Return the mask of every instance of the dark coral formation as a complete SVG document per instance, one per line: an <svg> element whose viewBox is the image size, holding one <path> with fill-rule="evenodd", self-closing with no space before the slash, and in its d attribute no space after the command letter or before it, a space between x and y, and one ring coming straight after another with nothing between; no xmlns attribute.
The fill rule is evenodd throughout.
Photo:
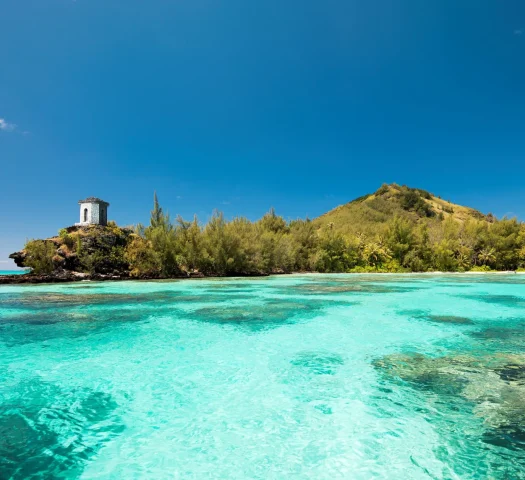
<svg viewBox="0 0 525 480"><path fill-rule="evenodd" d="M54 472L45 478L75 478L80 476L88 460L96 454L104 444L124 430L124 424L115 412L118 406L114 399L107 393L85 389L68 392L53 384L35 379L27 382L22 382L8 394L0 399L0 477L14 479L37 478L35 472ZM97 425L97 429L93 429L93 425Z"/></svg>
<svg viewBox="0 0 525 480"><path fill-rule="evenodd" d="M397 313L401 315L410 317L415 319L428 321L435 323L453 324L462 325L469 325L474 323L470 318L462 316L450 315L443 315L433 314L426 310L415 309L413 310L398 310Z"/></svg>
<svg viewBox="0 0 525 480"><path fill-rule="evenodd" d="M416 389L443 395L450 395L459 397L472 404L474 414L482 418L487 428L486 440L511 449L525 449L525 355L517 354L501 353L479 357L467 355L446 356L434 358L419 354L391 354L375 361L374 366L391 381L401 381Z"/></svg>

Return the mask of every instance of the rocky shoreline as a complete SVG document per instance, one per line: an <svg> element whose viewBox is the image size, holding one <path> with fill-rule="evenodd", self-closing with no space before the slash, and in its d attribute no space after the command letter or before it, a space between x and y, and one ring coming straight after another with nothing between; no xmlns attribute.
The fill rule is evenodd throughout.
<svg viewBox="0 0 525 480"><path fill-rule="evenodd" d="M277 275L312 274L319 275L319 272L294 272L286 273L282 271L278 271L270 273L260 272L256 273L228 275L224 276L210 275L206 275L200 272L193 272L183 275L166 277L160 276L132 276L128 274L91 274L75 272L67 272L59 274L41 275L30 274L4 275L0 275L0 285L19 284L71 283L82 281L143 281L166 280L176 280L206 278L224 278L247 277L267 277L271 275ZM507 271L493 271L489 272L423 272L389 273L376 272L364 273L355 273L355 275L379 275L383 276L398 275L494 275L525 274L525 272ZM334 273L329 273L328 275L334 275Z"/></svg>
<svg viewBox="0 0 525 480"><path fill-rule="evenodd" d="M167 277L157 276L139 276L108 274L91 274L71 272L61 274L41 275L28 274L10 275L0 275L0 285L13 284L34 284L57 283L69 283L83 281L130 281L165 280L174 280L204 278L217 278L217 276L207 276L199 272L192 272L185 275ZM259 273L255 274L235 275L237 277L264 277L270 275L266 273Z"/></svg>

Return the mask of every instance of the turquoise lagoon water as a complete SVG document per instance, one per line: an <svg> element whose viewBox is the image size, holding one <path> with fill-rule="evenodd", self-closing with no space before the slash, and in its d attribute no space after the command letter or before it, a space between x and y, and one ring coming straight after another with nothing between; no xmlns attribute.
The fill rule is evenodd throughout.
<svg viewBox="0 0 525 480"><path fill-rule="evenodd" d="M27 271L25 270L0 270L0 275L18 275L27 273Z"/></svg>
<svg viewBox="0 0 525 480"><path fill-rule="evenodd" d="M298 275L253 279L238 279L97 283L0 287L0 478L220 479L355 479L386 478L394 479L525 478L525 276L337 275Z"/></svg>

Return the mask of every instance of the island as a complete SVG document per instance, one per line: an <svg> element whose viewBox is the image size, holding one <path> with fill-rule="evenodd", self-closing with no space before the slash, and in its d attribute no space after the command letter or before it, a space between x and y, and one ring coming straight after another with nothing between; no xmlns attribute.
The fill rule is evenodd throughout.
<svg viewBox="0 0 525 480"><path fill-rule="evenodd" d="M29 268L30 272L23 275L0 277L0 283L31 283L88 280L159 279L215 276L252 276L300 272L341 273L471 272L518 271L525 269L525 224L514 218L501 218L450 202L421 189L385 183L377 191L340 206L317 218L286 220L272 209L256 222L240 216L227 220L222 213L216 211L204 225L195 216L190 222L178 216L173 220L163 210L155 193L149 224L123 228L107 218L109 203L93 196L80 201L80 221L74 225L60 230L56 236L28 241L22 250L10 255L18 267Z"/></svg>

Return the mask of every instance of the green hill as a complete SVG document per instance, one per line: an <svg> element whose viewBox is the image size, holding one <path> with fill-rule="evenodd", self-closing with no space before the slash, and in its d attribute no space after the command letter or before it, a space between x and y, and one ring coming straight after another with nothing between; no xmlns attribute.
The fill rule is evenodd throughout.
<svg viewBox="0 0 525 480"><path fill-rule="evenodd" d="M354 235L359 233L370 234L378 234L394 216L405 218L413 224L425 222L430 226L439 224L449 217L462 224L470 219L490 222L494 221L492 215L485 215L474 209L449 202L424 190L395 184L384 185L374 193L360 197L346 204L341 205L317 218L313 221L316 226L321 229L328 227L339 233Z"/></svg>

